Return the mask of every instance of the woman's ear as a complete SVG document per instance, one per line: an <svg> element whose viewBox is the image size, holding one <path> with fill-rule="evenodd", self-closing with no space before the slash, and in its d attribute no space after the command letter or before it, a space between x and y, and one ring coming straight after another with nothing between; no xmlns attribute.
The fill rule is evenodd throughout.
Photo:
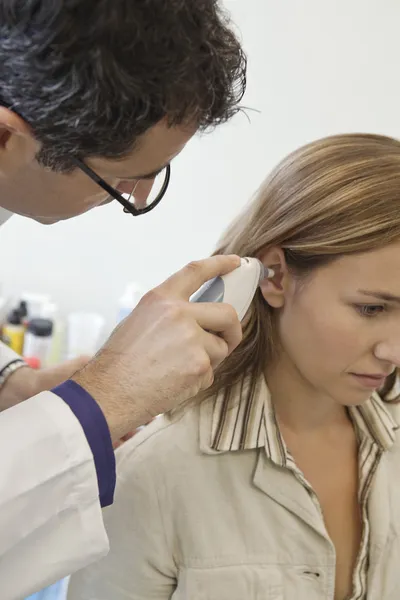
<svg viewBox="0 0 400 600"><path fill-rule="evenodd" d="M286 262L283 250L278 247L272 247L257 256L266 267L273 269L275 274L273 278L265 279L260 283L260 288L264 298L269 305L274 308L283 308L285 301L285 291L287 291L288 285L288 274Z"/></svg>

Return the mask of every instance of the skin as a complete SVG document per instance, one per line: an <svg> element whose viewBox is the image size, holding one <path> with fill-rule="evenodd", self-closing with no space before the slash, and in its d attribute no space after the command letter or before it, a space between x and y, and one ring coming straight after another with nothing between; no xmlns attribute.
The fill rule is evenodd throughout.
<svg viewBox="0 0 400 600"><path fill-rule="evenodd" d="M341 257L332 263L315 271L303 281L296 280L287 270L282 251L278 248L270 250L262 257L266 265L279 264L282 276L276 281L265 282L262 287L264 298L276 311L281 350L275 364L267 365L266 374L281 432L297 464L317 494L328 533L336 549L336 581L335 600L343 600L351 593L352 577L361 538L362 527L358 499L358 446L353 426L345 407L359 405L367 401L373 391L381 386L383 381L366 381L352 374L389 375L400 362L398 344L400 336L400 242L381 249L362 254Z"/></svg>
<svg viewBox="0 0 400 600"><path fill-rule="evenodd" d="M28 217L45 224L49 224L79 215L109 200L107 193L78 168L70 174L61 174L42 167L35 158L40 147L28 125L17 115L5 108L0 107L0 189L1 205L12 212ZM196 131L196 126L169 127L162 120L144 134L135 148L127 157L119 160L112 160L101 158L88 159L87 164L108 183L123 193L130 193L135 185L141 179L135 190L135 205L139 208L145 204L154 179L152 175L172 161L184 148Z"/></svg>

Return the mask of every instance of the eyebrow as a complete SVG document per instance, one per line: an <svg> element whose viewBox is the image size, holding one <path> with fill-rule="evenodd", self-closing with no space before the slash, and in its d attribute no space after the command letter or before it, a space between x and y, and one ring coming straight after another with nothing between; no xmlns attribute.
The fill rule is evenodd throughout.
<svg viewBox="0 0 400 600"><path fill-rule="evenodd" d="M357 292L365 295L370 296L375 298L378 299L390 302L400 303L400 297L387 292L376 291L368 290L363 290L361 289Z"/></svg>

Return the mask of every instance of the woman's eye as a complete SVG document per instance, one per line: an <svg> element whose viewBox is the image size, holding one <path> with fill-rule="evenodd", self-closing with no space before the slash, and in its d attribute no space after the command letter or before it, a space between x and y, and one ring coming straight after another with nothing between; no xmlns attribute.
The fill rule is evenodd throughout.
<svg viewBox="0 0 400 600"><path fill-rule="evenodd" d="M378 315L386 310L386 307L383 305L357 305L356 307L358 312L363 316L369 317L373 317Z"/></svg>

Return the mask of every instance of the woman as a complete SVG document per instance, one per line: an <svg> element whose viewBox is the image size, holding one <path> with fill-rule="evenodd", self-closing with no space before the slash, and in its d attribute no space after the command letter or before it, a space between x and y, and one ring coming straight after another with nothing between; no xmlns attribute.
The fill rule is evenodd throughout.
<svg viewBox="0 0 400 600"><path fill-rule="evenodd" d="M72 581L70 599L123 600L167 599L214 600L398 600L400 592L400 411L394 399L395 368L400 362L400 142L377 135L341 135L317 141L293 153L278 166L261 188L256 199L227 232L217 252L256 256L278 273L272 281L263 282L244 324L244 342L219 369L209 394L174 414L162 417L124 447L119 454L119 480L115 505L105 515L112 551L107 558Z"/></svg>

